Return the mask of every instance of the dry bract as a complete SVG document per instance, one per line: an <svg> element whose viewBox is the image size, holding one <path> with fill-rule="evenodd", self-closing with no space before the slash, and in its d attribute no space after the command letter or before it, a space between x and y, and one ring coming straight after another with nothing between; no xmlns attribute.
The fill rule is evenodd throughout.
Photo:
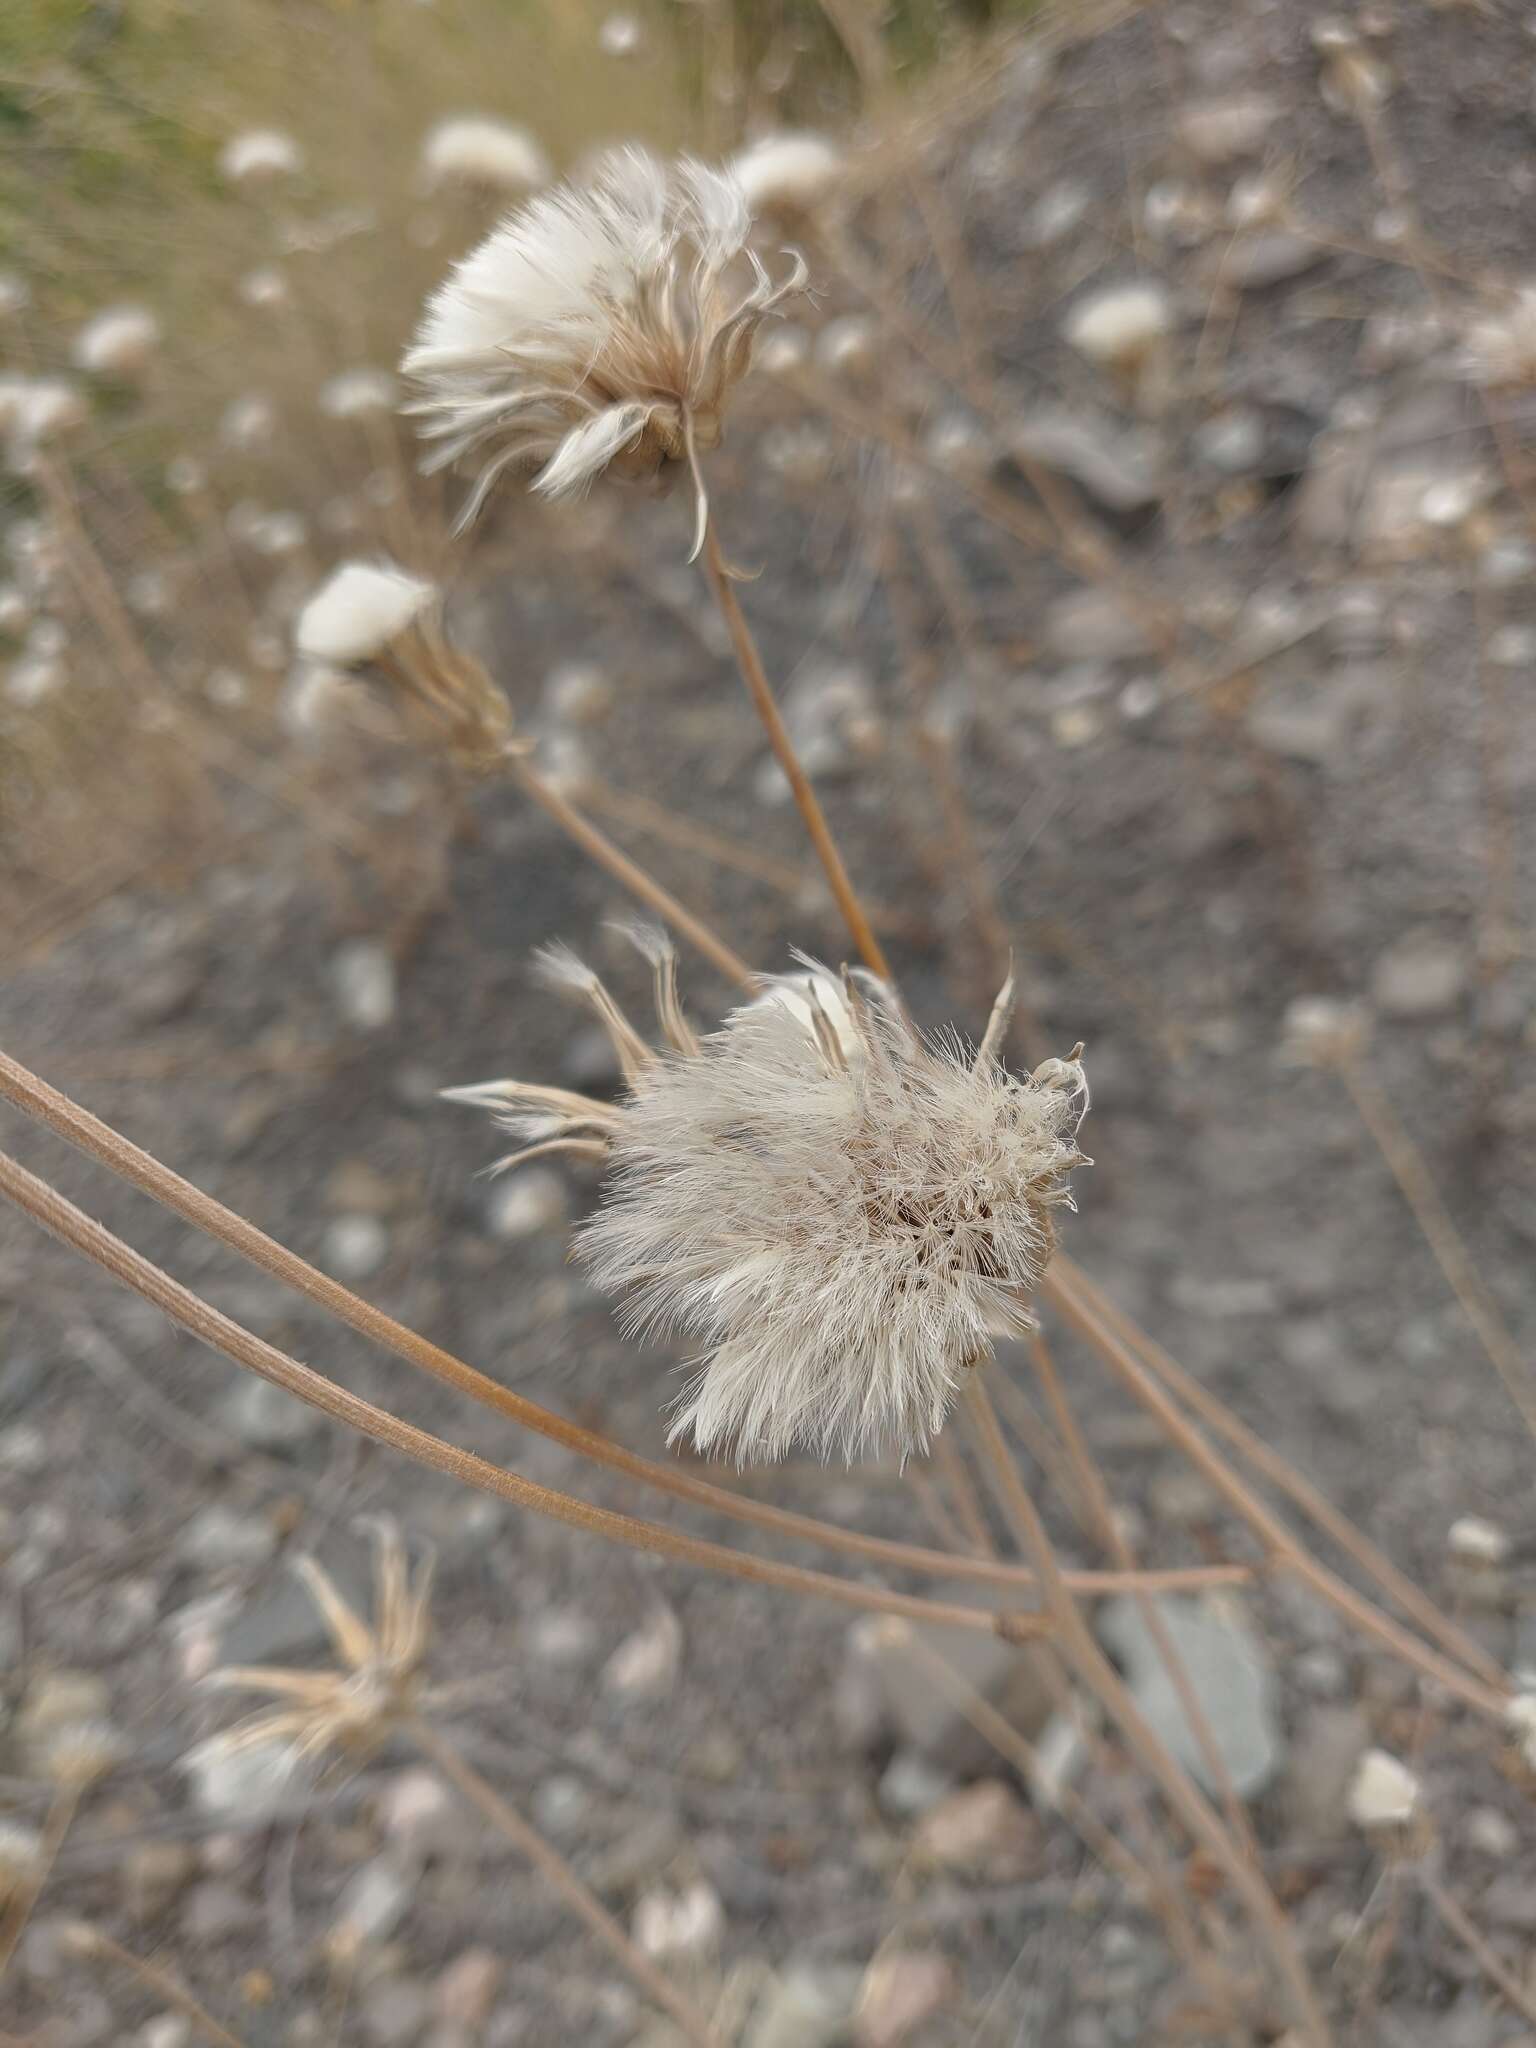
<svg viewBox="0 0 1536 2048"><path fill-rule="evenodd" d="M403 366L417 387L424 435L438 444L428 467L470 458L480 473L464 518L471 518L507 469L537 470L533 487L556 499L578 494L605 472L625 477L655 477L667 463L688 460L697 479L696 452L718 443L727 395L749 366L754 335L766 314L805 281L799 257L778 286L747 242L749 215L741 189L728 175L687 159L667 167L641 149L627 148L604 156L587 186L563 185L514 213L455 268L433 297ZM700 542L705 498L699 483Z"/></svg>
<svg viewBox="0 0 1536 2048"><path fill-rule="evenodd" d="M426 1557L411 1575L400 1533L393 1522L383 1517L374 1524L374 1617L367 1623L345 1599L332 1578L310 1557L301 1557L296 1567L331 1640L339 1669L306 1670L271 1667L225 1667L208 1674L209 1686L265 1693L282 1704L261 1711L198 1747L188 1762L193 1766L208 1758L278 1746L294 1767L334 1752L368 1755L421 1700L420 1672L428 1644L432 1562Z"/></svg>

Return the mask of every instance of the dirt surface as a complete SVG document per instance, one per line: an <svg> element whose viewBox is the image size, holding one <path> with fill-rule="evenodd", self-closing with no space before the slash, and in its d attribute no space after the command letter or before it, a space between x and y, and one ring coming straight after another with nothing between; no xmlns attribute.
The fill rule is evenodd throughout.
<svg viewBox="0 0 1536 2048"><path fill-rule="evenodd" d="M989 523L963 493L827 419L805 478L781 452L807 398L759 379L714 473L715 507L767 660L807 731L823 727L826 798L923 1020L980 1031L992 987L955 843L913 740L913 705L950 735L1044 1051L1085 1040L1095 1097L1069 1250L1119 1301L1431 1591L1450 1599L1446 1531L1476 1513L1511 1538L1502 1596L1470 1618L1503 1665L1532 1659L1530 1443L1338 1077L1281 1058L1287 1006L1306 995L1356 999L1372 1018L1367 1070L1396 1106L1519 1343L1536 1341L1536 1150L1531 543L1475 390L1457 373L1477 277L1532 266L1531 36L1513 15L1405 6L1355 54L1388 78L1375 163L1360 122L1325 103L1307 18L1292 6L1149 11L1060 57L1009 56L983 113L933 148L931 174L980 280L1000 424L989 424L891 344L854 400L925 435L961 416L983 433L990 488L1050 524L1007 448L1047 405L1103 438L1118 492L1061 487L1119 562L1108 590ZM922 1870L886 1770L894 1745L848 1710L845 1612L639 1559L455 1489L330 1427L253 1410L234 1372L17 1220L0 1225L0 1699L16 1710L50 1670L94 1673L128 1752L76 1823L0 2006L5 2025L61 2044L126 2041L165 2002L58 1953L57 1916L83 1913L140 1952L162 1951L247 2043L623 2043L648 2024L633 1992L504 1844L468 1821L402 1847L403 1751L242 1826L208 1813L178 1763L228 1709L187 1682L210 1639L225 1660L307 1662L319 1649L283 1560L306 1546L363 1585L354 1516L386 1509L441 1554L434 1674L457 1695L445 1724L626 1917L645 1892L703 1880L723 1908L722 1963L783 1974L935 1949L954 1977L912 2043L1149 2043L1188 2038L1189 2004L1158 1934L1044 1817L1010 1872ZM402 947L389 1017L361 1031L338 1008L339 948L400 935L388 916L351 929L300 825L250 809L258 836L174 893L121 899L6 979L4 1044L219 1198L504 1382L660 1457L677 1358L624 1346L552 1226L508 1236L492 1132L436 1090L498 1074L612 1088L600 1044L530 973L533 948L566 939L643 1015L645 972L607 928L620 897L509 791L482 790L449 854L445 895ZM1512 1970L1528 1980L1536 1885L1527 1808L1474 1726L1277 1583L1250 1600L1278 1681L1283 1763L1256 1808L1264 1850L1349 2041L1462 2048L1530 2038L1423 1905L1387 1902L1373 1857L1321 1789L1351 1739L1417 1755L1453 1888ZM464 578L463 623L494 654L525 721L585 751L597 775L777 861L806 868L791 808L765 799L764 749L684 557L687 508L630 493L596 501L594 552L535 550L505 579ZM424 1382L9 1116L16 1153L259 1334L419 1423L543 1482L667 1520L671 1510ZM1158 1563L1254 1557L1097 1370L1062 1340L1092 1442ZM794 946L842 957L827 910L613 820L613 830L770 969ZM1153 277L1173 308L1168 394L1142 415L1059 335L1062 315L1096 284ZM931 1538L900 1474L793 1467L742 1479L747 1490L874 1531ZM362 1868L380 1866L405 1894L340 1991L317 1944ZM614 685L606 717L561 736L545 679L569 661L592 662ZM0 1808L39 1825L47 1797L26 1766L18 1720L0 1731ZM1202 162L1184 114L1261 95L1242 147ZM447 1967L483 1947L505 1967L483 2013L458 2033ZM1292 221L1233 227L1231 189L1259 173L1289 187ZM929 516L969 594L959 633L913 539ZM609 1661L638 1628L679 1660L648 1692ZM958 376L931 260L907 284ZM1485 909L1502 861L1514 958L1489 943ZM403 785L393 765L345 798L382 812ZM689 1007L708 1020L728 992L690 963ZM389 828L430 854L441 829L419 806ZM860 679L852 737L827 711L850 664ZM1518 451L1530 399L1488 398ZM1142 622L1146 599L1179 619L1171 655ZM188 1852L158 1890L141 1875L170 1844ZM577 1171L559 1179L576 1214L596 1191ZM1398 1938L1373 1977L1374 1940L1392 1911ZM1113 1780L1089 1789L1113 1817L1128 1796ZM1058 1511L1067 1556L1097 1561ZM1076 222L1042 247L1042 209Z"/></svg>

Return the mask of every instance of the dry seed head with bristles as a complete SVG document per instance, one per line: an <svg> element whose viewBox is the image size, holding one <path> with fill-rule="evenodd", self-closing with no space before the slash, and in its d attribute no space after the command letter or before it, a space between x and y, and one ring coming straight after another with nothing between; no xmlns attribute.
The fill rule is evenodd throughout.
<svg viewBox="0 0 1536 2048"><path fill-rule="evenodd" d="M439 746L461 765L475 770L493 766L516 749L509 703L481 664L452 642L443 627L441 594L435 583L412 576L389 562L351 561L338 568L301 608L294 630L295 648L304 662L323 668L376 668L394 685L401 710L425 723Z"/></svg>
<svg viewBox="0 0 1536 2048"><path fill-rule="evenodd" d="M299 1557L295 1567L318 1612L336 1654L338 1668L317 1670L270 1667L224 1667L207 1674L204 1684L267 1694L279 1702L198 1746L187 1761L192 1768L211 1757L255 1750L279 1748L293 1769L331 1754L366 1756L378 1748L401 1720L413 1714L422 1703L421 1670L429 1640L429 1608L433 1568L430 1554L411 1573L401 1535L393 1520L381 1516L370 1525L374 1544L374 1610L371 1622L363 1619L343 1596L332 1577L310 1556Z"/></svg>
<svg viewBox="0 0 1536 2048"><path fill-rule="evenodd" d="M533 487L555 499L579 494L600 476L655 477L669 462L688 461L698 496L697 552L707 509L696 454L719 442L727 395L749 367L754 337L766 314L806 282L803 261L793 256L787 277L777 286L748 242L750 215L742 189L730 175L687 159L668 165L632 146L605 154L587 183L562 185L516 210L453 271L431 299L403 368L417 386L424 435L437 444L429 468L468 458L480 472L464 518L468 520L507 469L537 470Z"/></svg>
<svg viewBox="0 0 1536 2048"><path fill-rule="evenodd" d="M479 115L458 115L439 121L428 133L422 145L421 168L426 183L433 188L456 183L510 194L535 191L550 180L553 169L541 146L527 129L503 120Z"/></svg>
<svg viewBox="0 0 1536 2048"><path fill-rule="evenodd" d="M827 137L806 130L767 134L738 154L729 165L754 216L772 214L791 219L813 213L837 188L844 175L845 159L842 150Z"/></svg>
<svg viewBox="0 0 1536 2048"><path fill-rule="evenodd" d="M1087 1101L1079 1049L1022 1079L1007 1073L998 1057L1011 997L1005 988L980 1049L971 1056L956 1037L922 1038L889 988L869 975L836 977L809 961L803 974L779 978L701 1041L680 1014L670 945L649 937L668 1052L651 1053L591 972L562 955L560 976L605 1019L626 1077L627 1096L616 1104L508 1081L452 1092L495 1111L529 1143L514 1159L557 1150L612 1162L601 1207L577 1234L577 1251L601 1284L623 1295L629 1331L686 1330L707 1347L673 1417L672 1435L749 1463L803 1448L824 1457L923 1450L942 1426L967 1373L991 1355L993 1333L1030 1328L1029 1301L1054 1247L1054 1210L1071 1202L1067 1175L1084 1160L1074 1141Z"/></svg>

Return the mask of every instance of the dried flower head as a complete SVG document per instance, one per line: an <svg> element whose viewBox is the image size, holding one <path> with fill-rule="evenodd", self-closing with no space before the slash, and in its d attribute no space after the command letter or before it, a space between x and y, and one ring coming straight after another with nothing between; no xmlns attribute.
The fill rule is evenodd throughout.
<svg viewBox="0 0 1536 2048"><path fill-rule="evenodd" d="M392 563L356 560L340 566L300 610L294 632L295 647L303 662L326 668L375 667L394 687L400 710L423 719L436 741L462 765L476 770L502 761L513 746L510 706L479 662L450 641L443 626L441 594L435 583L412 576Z"/></svg>
<svg viewBox="0 0 1536 2048"><path fill-rule="evenodd" d="M421 1670L428 1644L432 1562L428 1555L412 1576L398 1527L382 1516L371 1525L374 1547L374 1617L370 1624L355 1611L332 1579L311 1556L299 1557L295 1567L328 1633L340 1668L315 1670L268 1667L224 1667L207 1674L206 1685L265 1693L282 1703L257 1713L198 1747L188 1762L199 1769L209 1756L231 1756L252 1750L281 1749L294 1767L336 1752L365 1757L386 1739L395 1725L415 1711L422 1701Z"/></svg>
<svg viewBox="0 0 1536 2048"><path fill-rule="evenodd" d="M433 187L456 183L516 193L532 192L550 181L553 169L543 149L528 130L512 123L486 116L463 115L446 118L429 131L422 146L421 163L426 182Z"/></svg>
<svg viewBox="0 0 1536 2048"><path fill-rule="evenodd" d="M1087 296L1074 307L1063 324L1063 336L1077 352L1098 365L1126 374L1136 373L1163 342L1173 326L1173 310L1163 287L1149 283L1132 283L1106 287Z"/></svg>
<svg viewBox="0 0 1536 2048"><path fill-rule="evenodd" d="M749 367L753 339L764 316L806 279L799 257L777 287L747 241L750 215L740 187L726 174L686 159L668 168L638 147L603 156L588 184L558 186L512 214L454 270L433 297L403 367L419 388L425 435L438 443L431 467L472 456L480 468L467 520L508 468L537 468L534 487L555 499L578 494L600 476L653 477L669 462L688 460L699 494L701 543L705 503L695 454L718 443L727 394Z"/></svg>
<svg viewBox="0 0 1536 2048"><path fill-rule="evenodd" d="M1509 1538L1504 1531L1481 1517L1467 1516L1456 1519L1447 1532L1447 1549L1451 1557L1460 1563L1486 1567L1497 1567L1508 1560L1511 1547Z"/></svg>
<svg viewBox="0 0 1536 2048"><path fill-rule="evenodd" d="M777 980L701 1042L680 1012L670 946L648 936L668 1053L653 1054L591 973L563 955L557 971L605 1020L629 1089L619 1105L508 1081L455 1093L497 1111L535 1149L612 1159L604 1204L578 1234L577 1250L602 1285L624 1293L630 1331L688 1330L708 1348L674 1415L672 1437L690 1436L703 1453L732 1449L738 1461L779 1458L799 1446L823 1456L922 1449L941 1427L967 1371L991 1355L993 1331L1029 1328L1028 1302L1054 1247L1053 1210L1071 1202L1066 1177L1083 1159L1074 1138L1087 1102L1078 1049L1023 1079L1007 1074L998 1056L1012 991L1005 989L974 1057L953 1036L922 1038L889 988L867 976L836 978L808 961L806 973Z"/></svg>
<svg viewBox="0 0 1536 2048"><path fill-rule="evenodd" d="M392 411L398 400L398 385L392 373L370 368L361 367L337 373L322 385L318 399L320 410L330 417L338 419L352 419Z"/></svg>
<svg viewBox="0 0 1536 2048"><path fill-rule="evenodd" d="M269 129L253 129L232 137L219 154L219 167L223 175L233 183L259 183L294 174L303 166L303 152L293 138L281 131Z"/></svg>
<svg viewBox="0 0 1536 2048"><path fill-rule="evenodd" d="M88 374L126 378L142 372L161 345L160 323L148 307L125 305L106 309L87 322L75 336L71 354L75 366Z"/></svg>
<svg viewBox="0 0 1536 2048"><path fill-rule="evenodd" d="M769 214L793 217L811 214L840 184L844 169L844 154L834 142L816 133L801 131L766 135L737 155L728 166L743 191L753 217Z"/></svg>
<svg viewBox="0 0 1536 2048"><path fill-rule="evenodd" d="M1349 1817L1356 1826L1369 1833L1393 1833L1409 1829L1420 1814L1422 1794L1418 1778L1396 1758L1377 1747L1365 1750L1350 1782L1346 1801Z"/></svg>

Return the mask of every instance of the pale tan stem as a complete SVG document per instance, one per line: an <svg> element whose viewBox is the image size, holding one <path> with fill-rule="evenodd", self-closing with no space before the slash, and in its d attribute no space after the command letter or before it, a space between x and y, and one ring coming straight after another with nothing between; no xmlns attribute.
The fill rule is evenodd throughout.
<svg viewBox="0 0 1536 2048"><path fill-rule="evenodd" d="M1339 1072L1361 1118L1382 1155L1463 1312L1531 1432L1536 1437L1536 1393L1531 1368L1508 1329L1436 1187L1427 1162L1394 1111L1385 1094L1355 1057L1337 1062Z"/></svg>
<svg viewBox="0 0 1536 2048"><path fill-rule="evenodd" d="M788 781L798 809L847 928L865 965L887 983L894 980L887 958L855 890L824 813L782 719L753 636L740 605L712 522L707 529L704 547L705 574L728 631L744 683L777 760Z"/></svg>
<svg viewBox="0 0 1536 2048"><path fill-rule="evenodd" d="M1101 1863L1121 1877L1133 1900L1159 1915L1172 1946L1220 2005L1230 2007L1230 1993L1203 1952L1185 1907L1177 1874L1168 1869L1166 1856L1161 1856L1161 1873L1142 1863L1068 1783L1052 1787L1053 1805ZM1018 1770L1027 1784L1034 1780L1038 1759L1036 1749L946 1658L903 1622L882 1625L903 1633L901 1638L970 1725Z"/></svg>
<svg viewBox="0 0 1536 2048"><path fill-rule="evenodd" d="M1441 1647L1499 1692L1508 1685L1505 1672L1483 1647L1446 1615L1318 1490L1149 1337L1067 1255L1058 1253L1054 1261L1060 1276L1082 1293L1115 1333L1135 1351L1164 1384L1267 1479L1284 1493Z"/></svg>
<svg viewBox="0 0 1536 2048"><path fill-rule="evenodd" d="M1206 1713L1157 1603L1146 1595L1136 1595L1136 1608L1174 1689L1187 1724L1198 1746L1208 1779L1218 1793L1228 1827L1249 1858L1257 1865L1259 1851L1247 1814ZM1090 1509L1100 1540L1112 1562L1126 1569L1136 1569L1136 1560L1114 1510L1108 1487L1079 1427L1043 1337L1036 1337L1031 1348L1037 1376Z"/></svg>
<svg viewBox="0 0 1536 2048"><path fill-rule="evenodd" d="M675 1562L702 1567L791 1592L817 1594L866 1611L902 1614L1024 1639L1046 1629L1045 1618L1031 1611L992 1612L900 1594L828 1574L767 1560L591 1504L521 1477L402 1421L296 1361L219 1312L103 1228L30 1172L0 1153L0 1193L56 1237L98 1265L212 1349L369 1438L467 1486L578 1529Z"/></svg>
<svg viewBox="0 0 1536 2048"><path fill-rule="evenodd" d="M1331 2036L1286 1918L1262 1876L1234 1842L1213 1809L1146 1720L1129 1691L1087 1627L1064 1580L1046 1529L1015 1467L979 1374L971 1373L964 1397L968 1419L988 1462L1000 1503L1040 1575L1045 1610L1056 1623L1055 1645L1089 1691L1103 1704L1131 1751L1185 1827L1219 1867L1246 1908L1288 1992L1296 2021L1304 2028L1315 2048L1329 2048Z"/></svg>
<svg viewBox="0 0 1536 2048"><path fill-rule="evenodd" d="M1419 1886L1451 1931L1464 1945L1483 1971L1514 2009L1529 2022L1536 2023L1536 2000L1498 1956L1459 1903L1431 1871L1421 1868L1418 1873Z"/></svg>
<svg viewBox="0 0 1536 2048"><path fill-rule="evenodd" d="M522 757L512 757L508 770L519 786L555 820L576 845L640 901L644 902L737 986L750 993L760 986L760 977L725 941L618 847Z"/></svg>
<svg viewBox="0 0 1536 2048"><path fill-rule="evenodd" d="M35 1869L11 1901L7 1911L0 1919L0 1981L4 1977L19 1945L35 1906L46 1886L79 1807L83 1789L77 1784L67 1784L57 1789L42 1832Z"/></svg>
<svg viewBox="0 0 1536 2048"><path fill-rule="evenodd" d="M556 1849L427 1721L418 1717L407 1721L404 1729L422 1753L496 1830L508 1838L580 1920L605 1945L648 1998L672 2018L695 2048L726 2048L705 2014L664 1978Z"/></svg>
<svg viewBox="0 0 1536 2048"><path fill-rule="evenodd" d="M304 1261L0 1051L0 1096L168 1209L317 1304L371 1342L472 1400L608 1469L619 1471L663 1494L776 1533L931 1576L967 1577L1022 1589L1034 1587L1032 1572L982 1558L970 1559L873 1536L755 1500L674 1467L651 1461L513 1391L417 1334ZM1129 1582L1119 1573L1074 1574L1074 1587L1086 1593L1125 1591L1138 1582L1155 1591L1249 1582L1253 1573L1245 1566L1221 1566L1146 1575Z"/></svg>
<svg viewBox="0 0 1536 2048"><path fill-rule="evenodd" d="M217 2048L246 2048L241 2039L218 2021L174 1974L153 1961L139 1956L93 1926L83 1923L71 1932L71 1945L77 1952L111 1961L125 1969L156 1998L180 2012L204 2039Z"/></svg>
<svg viewBox="0 0 1536 2048"><path fill-rule="evenodd" d="M1315 1559L1270 1509L1251 1492L1177 1407L1152 1374L1066 1277L1071 1268L1055 1269L1055 1261L1042 1282L1041 1293L1092 1346L1129 1391L1158 1420L1167 1435L1265 1544L1273 1562L1284 1566L1353 1624L1407 1663L1489 1718L1502 1721L1505 1697L1471 1678L1466 1672L1418 1640Z"/></svg>
<svg viewBox="0 0 1536 2048"><path fill-rule="evenodd" d="M933 1460L943 1478L947 1492L973 1552L982 1558L995 1559L997 1554L980 1500L965 1463L964 1456L952 1439L941 1430L933 1444Z"/></svg>

